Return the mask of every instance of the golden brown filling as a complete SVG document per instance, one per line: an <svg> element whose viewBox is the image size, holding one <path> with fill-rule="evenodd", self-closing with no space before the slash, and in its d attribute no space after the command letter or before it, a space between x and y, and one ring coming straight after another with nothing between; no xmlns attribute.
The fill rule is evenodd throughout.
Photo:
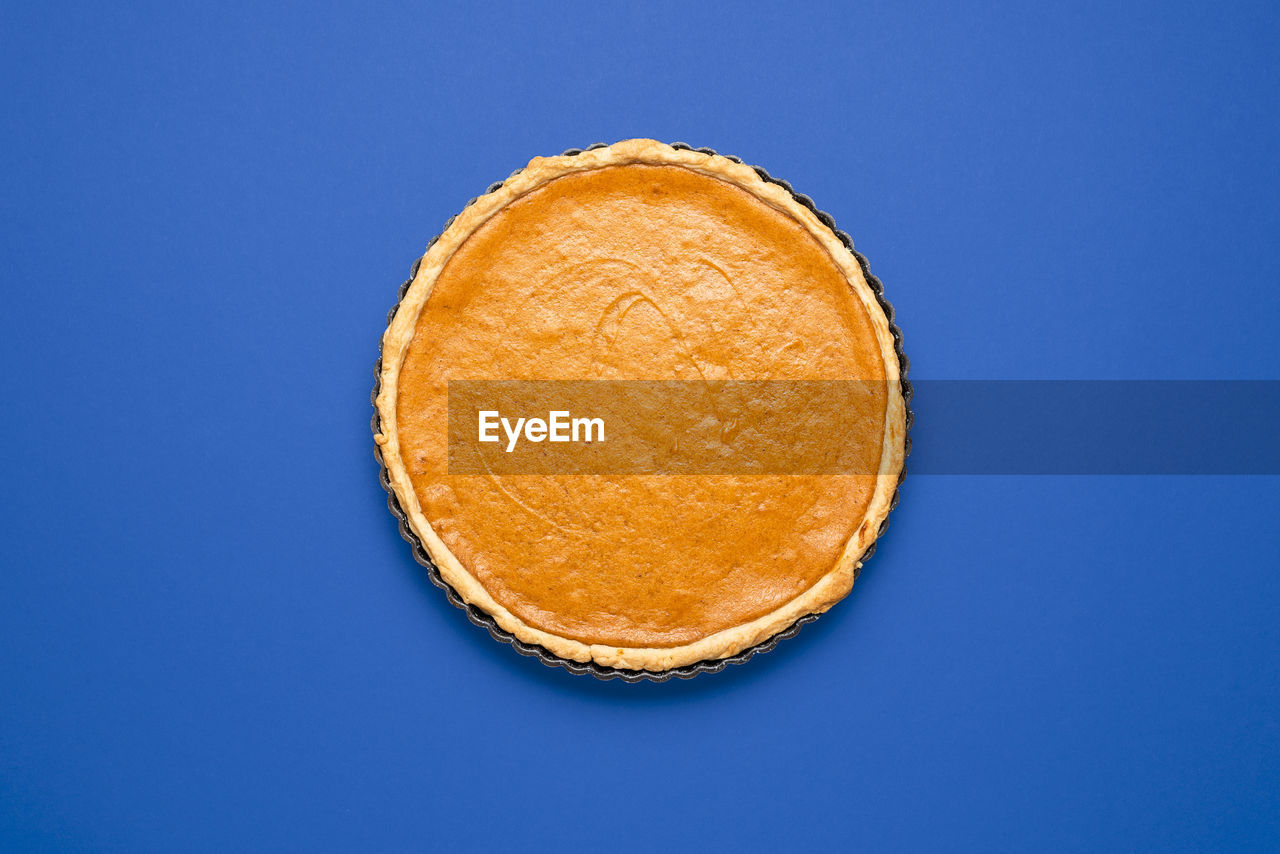
<svg viewBox="0 0 1280 854"><path fill-rule="evenodd" d="M532 627L584 642L643 648L683 645L769 613L807 589L834 567L869 506L875 475L467 476L447 474L447 384L450 379L885 379L881 352L866 312L826 250L794 219L728 182L674 166L627 165L603 168L557 178L503 208L465 242L443 269L420 316L401 372L397 415L402 454L424 514L446 545L499 603ZM873 423L883 424L886 397L883 388L864 402Z"/></svg>

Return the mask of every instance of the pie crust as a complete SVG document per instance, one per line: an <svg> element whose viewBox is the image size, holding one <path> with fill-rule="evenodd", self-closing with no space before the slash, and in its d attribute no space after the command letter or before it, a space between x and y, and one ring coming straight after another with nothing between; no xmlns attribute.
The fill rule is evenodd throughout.
<svg viewBox="0 0 1280 854"><path fill-rule="evenodd" d="M465 602L487 613L502 630L527 644L537 645L564 659L632 671L660 672L736 655L779 634L808 615L824 612L849 592L865 555L870 551L895 502L906 450L907 415L900 359L889 317L856 257L827 224L783 186L763 179L753 168L724 156L670 146L653 140L637 139L563 156L539 158L463 210L424 254L383 337L375 436L391 490L404 512L406 525L418 537L443 579ZM559 179L612 167L639 166L675 167L733 185L795 222L815 240L849 286L868 323L886 384L880 466L861 517L847 520L851 533L830 569L787 601L740 623L667 644L629 645L611 637L593 638L589 629L569 631L536 626L502 602L445 542L424 511L404 449L413 437L402 435L400 412L402 374L423 313L446 267L473 235L507 208Z"/></svg>

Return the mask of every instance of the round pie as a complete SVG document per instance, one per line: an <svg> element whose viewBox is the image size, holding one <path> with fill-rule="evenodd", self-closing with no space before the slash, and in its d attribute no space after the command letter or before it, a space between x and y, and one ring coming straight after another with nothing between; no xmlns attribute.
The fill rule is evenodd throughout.
<svg viewBox="0 0 1280 854"><path fill-rule="evenodd" d="M375 436L393 493L446 584L512 636L571 661L652 673L732 656L831 606L846 594L892 507L905 456L906 410L891 320L854 254L818 216L787 189L736 160L647 140L630 140L578 153L538 159L462 211L423 255L383 338ZM450 474L448 383L459 380L687 379L708 380L865 380L872 391L860 399L872 464L858 473L812 474Z"/></svg>

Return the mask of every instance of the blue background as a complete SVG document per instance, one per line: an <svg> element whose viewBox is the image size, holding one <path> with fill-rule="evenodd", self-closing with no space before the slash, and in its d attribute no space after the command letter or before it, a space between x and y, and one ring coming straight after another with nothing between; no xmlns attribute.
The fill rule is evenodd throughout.
<svg viewBox="0 0 1280 854"><path fill-rule="evenodd" d="M896 302L915 376L934 378L1280 379L1280 169L1280 15L1273 4L903 5L558 4L517 8L215 3L199 7L6 4L0 15L0 245L3 255L0 577L0 849L271 850L575 849L1254 850L1280 845L1280 477L910 477L883 546L847 601L772 654L719 675L671 685L598 683L525 660L473 627L423 578L386 509L369 436L371 371L385 315L412 260L461 204L535 155L638 135L712 146L789 178L851 233Z"/></svg>

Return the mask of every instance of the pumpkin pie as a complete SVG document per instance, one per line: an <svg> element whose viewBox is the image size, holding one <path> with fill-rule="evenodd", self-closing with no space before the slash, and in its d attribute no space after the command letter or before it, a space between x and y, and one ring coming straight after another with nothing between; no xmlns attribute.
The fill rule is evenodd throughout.
<svg viewBox="0 0 1280 854"><path fill-rule="evenodd" d="M443 580L463 599L516 639L569 661L626 671L658 673L736 655L827 609L847 594L895 502L906 450L907 415L900 354L888 311L857 257L807 201L738 160L640 138L563 156L539 158L460 212L421 258L382 339L375 436L390 488ZM871 468L852 474L450 474L448 396L450 380L585 380L602 376L602 347L623 350L608 361L609 377L768 380L864 380L873 390L863 401Z"/></svg>

